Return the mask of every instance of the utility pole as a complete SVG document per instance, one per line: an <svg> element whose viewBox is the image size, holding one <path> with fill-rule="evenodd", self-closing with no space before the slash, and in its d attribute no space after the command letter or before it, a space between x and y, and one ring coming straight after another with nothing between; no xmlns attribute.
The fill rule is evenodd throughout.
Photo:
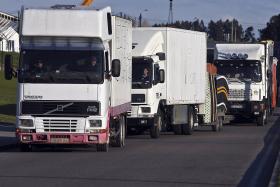
<svg viewBox="0 0 280 187"><path fill-rule="evenodd" d="M232 23L231 34L231 42L233 43L234 38L233 33L233 21L232 19Z"/></svg>
<svg viewBox="0 0 280 187"><path fill-rule="evenodd" d="M235 44L237 41L237 29L235 25Z"/></svg>
<svg viewBox="0 0 280 187"><path fill-rule="evenodd" d="M168 24L172 24L173 22L173 0L170 0L169 14L168 20Z"/></svg>
<svg viewBox="0 0 280 187"><path fill-rule="evenodd" d="M142 27L142 13L140 13L139 20L139 27Z"/></svg>
<svg viewBox="0 0 280 187"><path fill-rule="evenodd" d="M143 15L141 15L145 12L148 12L148 9L145 9L141 11L138 19L139 21L139 25L137 26L142 27Z"/></svg>

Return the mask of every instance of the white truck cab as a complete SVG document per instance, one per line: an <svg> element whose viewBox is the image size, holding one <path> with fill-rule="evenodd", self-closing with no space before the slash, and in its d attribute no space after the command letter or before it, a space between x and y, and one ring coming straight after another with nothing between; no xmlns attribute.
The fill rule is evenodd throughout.
<svg viewBox="0 0 280 187"><path fill-rule="evenodd" d="M56 6L51 8L41 9L26 8L21 11L20 36L21 47L19 67L17 75L18 79L17 124L17 136L23 151L30 151L33 145L42 144L97 144L97 151L108 151L109 144L120 147L124 147L126 114L131 108L131 61L132 39L132 22L112 15L110 7L98 10L70 7ZM10 56L6 56L6 79L12 79Z"/></svg>
<svg viewBox="0 0 280 187"><path fill-rule="evenodd" d="M151 128L151 136L155 138L158 136L158 131L152 128L156 117L159 110L160 102L163 102L166 96L165 87L165 54L163 49L164 41L163 36L160 32L154 35L152 32L151 35L134 28L133 33L134 37L133 44L132 77L132 92L131 99L133 104L131 112L128 119L129 128L128 129L139 133L143 132L147 128ZM137 128L133 128L134 125ZM143 43L145 41L148 43Z"/></svg>
<svg viewBox="0 0 280 187"><path fill-rule="evenodd" d="M229 120L238 117L245 117L249 118L253 117L257 119L257 125L264 125L271 110L272 78L273 50L273 41L266 41L266 42L251 44L216 44L215 55L215 64L218 70L218 74L223 75L229 80L229 91L228 102L229 100L228 114Z"/></svg>
<svg viewBox="0 0 280 187"><path fill-rule="evenodd" d="M129 131L139 134L146 130L150 130L150 136L153 138L158 138L161 130L174 130L175 133L191 134L196 118L196 109L199 104L205 103L206 73L206 34L204 33L164 27L158 28L147 27L145 28L134 28L133 31L132 90L132 109L128 116L127 127Z"/></svg>

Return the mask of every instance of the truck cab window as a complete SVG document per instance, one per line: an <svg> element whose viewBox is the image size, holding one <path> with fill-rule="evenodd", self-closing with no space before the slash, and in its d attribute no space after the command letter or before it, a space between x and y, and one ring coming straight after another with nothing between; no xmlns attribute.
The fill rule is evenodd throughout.
<svg viewBox="0 0 280 187"><path fill-rule="evenodd" d="M109 68L109 54L107 50L105 53L105 72L108 73L109 73L110 69Z"/></svg>
<svg viewBox="0 0 280 187"><path fill-rule="evenodd" d="M146 89L151 88L152 84L153 70L153 60L149 58L133 58L132 67L132 85L133 89Z"/></svg>
<svg viewBox="0 0 280 187"><path fill-rule="evenodd" d="M159 69L160 69L158 64L155 64L154 67L154 83L157 84L158 84L160 80Z"/></svg>
<svg viewBox="0 0 280 187"><path fill-rule="evenodd" d="M226 76L229 80L236 80L244 82L261 82L262 78L262 71L260 62L255 60L219 60L215 62L216 67L217 65L218 74Z"/></svg>
<svg viewBox="0 0 280 187"><path fill-rule="evenodd" d="M23 50L21 53L20 72L20 76L19 80L24 83L64 83L68 84L72 83L81 84L98 84L103 81L104 67L104 55L103 51L74 51L52 50Z"/></svg>

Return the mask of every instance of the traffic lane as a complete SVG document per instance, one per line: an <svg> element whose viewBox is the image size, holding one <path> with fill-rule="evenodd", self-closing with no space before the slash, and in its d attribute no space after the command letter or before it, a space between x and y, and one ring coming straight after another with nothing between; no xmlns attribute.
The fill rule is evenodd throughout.
<svg viewBox="0 0 280 187"><path fill-rule="evenodd" d="M0 123L0 136L3 132L7 132L12 133L14 134L15 130L15 125L12 124L8 124Z"/></svg>
<svg viewBox="0 0 280 187"><path fill-rule="evenodd" d="M67 152L43 152L27 153L9 152L1 153L0 160L1 169L0 174L0 185L13 185L20 184L26 186L32 181L44 185L43 181L47 181L46 186L49 184L57 185L62 184L71 186L82 185L127 186L164 186L209 186L236 186L248 168L262 148L263 144L263 139L271 124L264 127L257 127L253 124L246 124L238 125L225 126L223 133L217 133L211 132L209 128L198 131L192 136L181 136L167 135L163 136L158 140L152 140L147 136L139 136L129 137L126 148L121 150L116 148L112 148L109 153L97 153L93 150L83 149L77 149L63 150L59 150Z"/></svg>
<svg viewBox="0 0 280 187"><path fill-rule="evenodd" d="M6 124L0 123L0 151L7 150L5 149L15 147L16 142L15 131L15 126L10 124Z"/></svg>

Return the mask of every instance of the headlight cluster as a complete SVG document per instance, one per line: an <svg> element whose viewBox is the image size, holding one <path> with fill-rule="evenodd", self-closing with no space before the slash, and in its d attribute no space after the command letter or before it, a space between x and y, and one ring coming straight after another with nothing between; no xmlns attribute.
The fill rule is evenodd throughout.
<svg viewBox="0 0 280 187"><path fill-rule="evenodd" d="M102 127L102 121L100 120L89 120L90 128Z"/></svg>
<svg viewBox="0 0 280 187"><path fill-rule="evenodd" d="M151 108L149 107L141 107L142 113L151 113Z"/></svg>
<svg viewBox="0 0 280 187"><path fill-rule="evenodd" d="M33 121L32 119L20 119L19 122L19 126L22 127L33 127L34 126Z"/></svg>
<svg viewBox="0 0 280 187"><path fill-rule="evenodd" d="M254 95L258 95L259 94L258 90L254 90L253 93Z"/></svg>

